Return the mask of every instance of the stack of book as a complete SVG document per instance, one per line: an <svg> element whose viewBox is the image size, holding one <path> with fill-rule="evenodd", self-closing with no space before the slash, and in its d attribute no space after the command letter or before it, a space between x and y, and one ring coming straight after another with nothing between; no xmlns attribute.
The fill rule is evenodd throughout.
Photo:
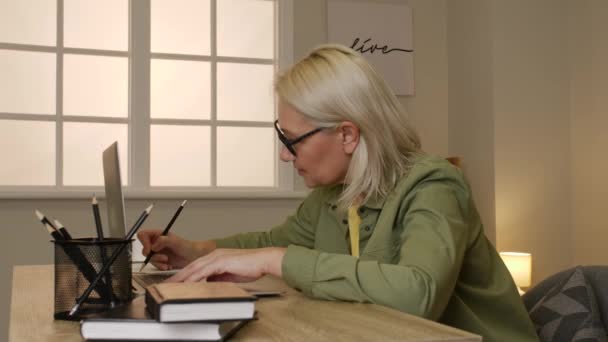
<svg viewBox="0 0 608 342"><path fill-rule="evenodd" d="M197 283L163 283L152 285L146 288L146 294L135 299L129 304L117 307L99 315L81 321L81 334L85 340L136 340L143 341L166 340L195 341L216 341L225 339L234 333L245 324L254 318L256 297L232 283L220 282L201 282Z"/></svg>

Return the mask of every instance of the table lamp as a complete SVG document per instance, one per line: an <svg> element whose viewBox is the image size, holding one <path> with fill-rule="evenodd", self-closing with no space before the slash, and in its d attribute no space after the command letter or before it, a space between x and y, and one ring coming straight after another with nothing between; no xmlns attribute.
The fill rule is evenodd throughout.
<svg viewBox="0 0 608 342"><path fill-rule="evenodd" d="M532 259L530 253L510 252L501 252L500 255L512 276L518 288L520 295L523 295L524 293L521 288L529 287L531 284L531 263Z"/></svg>

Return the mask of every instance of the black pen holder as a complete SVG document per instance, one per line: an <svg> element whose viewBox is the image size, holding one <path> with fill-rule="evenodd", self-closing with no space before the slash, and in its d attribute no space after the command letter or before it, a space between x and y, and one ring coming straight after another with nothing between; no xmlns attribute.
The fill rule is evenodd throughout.
<svg viewBox="0 0 608 342"><path fill-rule="evenodd" d="M91 314L101 312L113 307L130 301L133 297L131 282L132 277L131 268L131 240L117 239L105 239L101 241L90 238L68 240L53 240L55 246L54 251L55 267L54 318L61 320L79 320ZM122 249L113 263L81 305L77 315L68 316L69 312L101 271L104 264L108 262L113 254L120 249Z"/></svg>

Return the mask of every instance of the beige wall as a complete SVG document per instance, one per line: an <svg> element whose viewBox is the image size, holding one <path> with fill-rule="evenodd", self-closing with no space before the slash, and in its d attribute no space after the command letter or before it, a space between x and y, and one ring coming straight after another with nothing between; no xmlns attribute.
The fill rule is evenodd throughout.
<svg viewBox="0 0 608 342"><path fill-rule="evenodd" d="M466 174L470 181L486 226L493 224L491 214L495 209L496 243L498 250L526 251L533 254L533 284L565 268L578 264L605 264L608 259L603 251L603 243L607 237L604 221L605 199L608 194L608 161L603 156L607 145L608 109L608 67L605 62L608 50L605 34L608 30L608 2L597 0L547 0L530 2L525 0L463 0L448 2L449 153L464 156Z"/></svg>
<svg viewBox="0 0 608 342"><path fill-rule="evenodd" d="M608 255L605 251L608 234L606 215L608 208L608 65L608 2L601 0L570 1L569 11L571 23L570 42L571 60L570 69L571 73L570 96L571 123L570 128L571 135L572 195L572 226L573 264L608 264Z"/></svg>
<svg viewBox="0 0 608 342"><path fill-rule="evenodd" d="M462 168L471 186L476 204L481 216L487 236L491 241L495 241L495 207L494 148L493 81L492 38L492 18L489 14L491 7L487 0L448 1L448 30L449 128L449 154L462 157L463 163Z"/></svg>
<svg viewBox="0 0 608 342"><path fill-rule="evenodd" d="M568 34L568 15L565 0L544 0L540 1L513 0L511 1L494 1L493 16L494 103L496 220L497 246L499 250L533 252L533 283L570 265L572 261L571 248L570 213L571 198L570 191L569 85L567 38Z"/></svg>
<svg viewBox="0 0 608 342"><path fill-rule="evenodd" d="M400 100L407 110L414 125L417 129L421 137L423 148L426 152L448 157L448 91L447 26L447 2L443 0L422 0L412 1L406 1L412 8L414 15L414 44L415 54L414 58L415 68L415 96L408 97L402 96Z"/></svg>

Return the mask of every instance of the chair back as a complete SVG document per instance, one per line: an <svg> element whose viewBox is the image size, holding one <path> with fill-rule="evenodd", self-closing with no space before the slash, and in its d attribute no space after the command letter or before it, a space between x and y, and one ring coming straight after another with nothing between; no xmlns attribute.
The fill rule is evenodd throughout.
<svg viewBox="0 0 608 342"><path fill-rule="evenodd" d="M604 327L608 329L608 266L600 265L582 266L584 277L588 281L594 292ZM555 286L571 276L576 267L559 272L547 278L539 283L531 289L526 292L522 297L527 310L530 311L539 300Z"/></svg>

